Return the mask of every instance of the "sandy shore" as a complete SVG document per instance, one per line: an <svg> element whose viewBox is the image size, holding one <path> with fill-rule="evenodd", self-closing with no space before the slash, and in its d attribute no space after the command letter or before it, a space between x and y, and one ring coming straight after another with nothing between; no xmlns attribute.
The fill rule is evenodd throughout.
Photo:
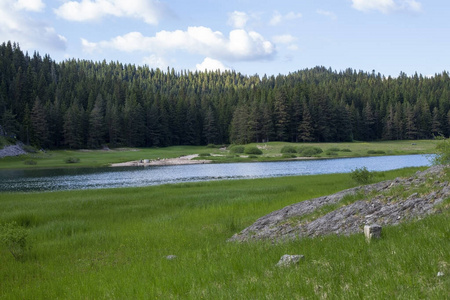
<svg viewBox="0 0 450 300"><path fill-rule="evenodd" d="M137 161L133 161L121 163L117 163L111 164L112 167L116 167L139 166L162 166L175 165L196 164L200 164L211 163L211 161L209 160L194 160L192 159L198 157L198 153L193 155L182 156L177 158L172 158L152 160L145 162L146 160Z"/></svg>

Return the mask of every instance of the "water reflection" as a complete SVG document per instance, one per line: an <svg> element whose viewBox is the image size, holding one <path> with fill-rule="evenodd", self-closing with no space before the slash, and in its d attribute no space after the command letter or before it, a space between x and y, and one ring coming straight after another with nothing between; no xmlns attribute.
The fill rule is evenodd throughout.
<svg viewBox="0 0 450 300"><path fill-rule="evenodd" d="M216 180L254 178L335 173L345 173L357 168L366 167L372 171L383 171L400 168L416 166L428 166L430 162L427 155L406 155L402 156L391 156L318 160L271 162L257 163L209 164L166 166L107 168L82 168L39 170L12 170L0 171L0 191L42 191L128 187L133 187L185 182Z"/></svg>

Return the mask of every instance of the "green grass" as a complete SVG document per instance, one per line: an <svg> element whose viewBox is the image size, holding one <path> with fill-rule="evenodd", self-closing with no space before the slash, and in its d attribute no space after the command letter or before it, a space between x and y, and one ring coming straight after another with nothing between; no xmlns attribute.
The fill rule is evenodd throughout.
<svg viewBox="0 0 450 300"><path fill-rule="evenodd" d="M36 193L0 193L0 223L15 221L28 229L31 249L21 261L16 261L6 249L0 248L0 299L7 299L286 299L352 299L356 298L377 299L445 299L448 295L450 264L448 241L450 237L448 200L441 215L431 216L417 222L383 229L383 239L367 245L362 234L346 237L331 236L276 244L265 242L237 244L226 241L229 237L253 223L257 218L287 205L355 186L348 173L327 175L179 184L142 188ZM306 257L297 267L279 268L275 266L282 254L302 254ZM413 174L418 168L384 172L384 179ZM167 260L166 255L176 255L177 259ZM446 273L443 277L436 277L438 271Z"/></svg>

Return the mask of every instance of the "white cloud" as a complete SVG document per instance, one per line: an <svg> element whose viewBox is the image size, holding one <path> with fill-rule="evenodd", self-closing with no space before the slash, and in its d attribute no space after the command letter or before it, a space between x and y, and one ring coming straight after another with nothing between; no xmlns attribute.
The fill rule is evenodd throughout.
<svg viewBox="0 0 450 300"><path fill-rule="evenodd" d="M328 17L333 20L336 20L337 18L336 14L330 11L327 11L319 9L319 10L316 11L318 14Z"/></svg>
<svg viewBox="0 0 450 300"><path fill-rule="evenodd" d="M223 71L230 70L230 68L226 67L223 63L218 60L212 59L213 58L206 57L201 64L196 64L196 69L199 71L206 71L204 70L214 71L218 70Z"/></svg>
<svg viewBox="0 0 450 300"><path fill-rule="evenodd" d="M285 35L274 36L272 39L275 43L286 44L290 44L296 41L297 39L297 38L289 34L285 34Z"/></svg>
<svg viewBox="0 0 450 300"><path fill-rule="evenodd" d="M148 65L152 68L158 68L161 70L166 70L169 65L169 64L164 58L153 54L153 55L146 57L145 57L143 62Z"/></svg>
<svg viewBox="0 0 450 300"><path fill-rule="evenodd" d="M235 28L244 28L249 19L249 17L245 12L235 11L234 12L229 14L228 24Z"/></svg>
<svg viewBox="0 0 450 300"><path fill-rule="evenodd" d="M84 21L93 21L98 20L106 16L125 17L135 18L144 20L146 23L156 25L163 16L167 14L167 9L165 5L158 1L150 0L84 0L80 1L67 1L54 11L56 15L67 20L83 22Z"/></svg>
<svg viewBox="0 0 450 300"><path fill-rule="evenodd" d="M372 11L372 10L379 11L386 14L398 11L405 11L420 12L422 8L420 2L413 0L352 0L352 7L358 10L365 12Z"/></svg>
<svg viewBox="0 0 450 300"><path fill-rule="evenodd" d="M236 29L231 31L226 38L221 32L213 31L208 27L190 27L185 31L180 30L172 31L161 31L152 37L145 37L139 32L132 32L122 36L118 36L110 40L93 43L86 40L82 40L82 44L85 51L91 52L95 50L99 51L110 48L125 52L131 52L140 51L163 55L170 51L184 51L195 54L199 54L218 59L222 59L234 61L269 59L275 54L275 48L273 44L258 33L253 31L248 32L242 29Z"/></svg>
<svg viewBox="0 0 450 300"><path fill-rule="evenodd" d="M17 10L22 10L33 11L38 12L43 10L45 6L45 4L40 0L19 0L14 3L14 8Z"/></svg>
<svg viewBox="0 0 450 300"><path fill-rule="evenodd" d="M302 14L300 13L290 12L285 15L283 15L277 11L274 11L273 15L270 21L269 22L270 25L275 26L286 20L293 20L298 19L302 17Z"/></svg>
<svg viewBox="0 0 450 300"><path fill-rule="evenodd" d="M0 40L3 41L9 41L7 40L18 42L23 49L37 49L35 48L55 49L62 50L66 48L66 39L55 31L55 29L45 22L36 20L31 18L27 15L27 11L38 12L44 9L44 4L39 0L32 0L28 1L22 0L17 1L11 0L2 0L0 3Z"/></svg>

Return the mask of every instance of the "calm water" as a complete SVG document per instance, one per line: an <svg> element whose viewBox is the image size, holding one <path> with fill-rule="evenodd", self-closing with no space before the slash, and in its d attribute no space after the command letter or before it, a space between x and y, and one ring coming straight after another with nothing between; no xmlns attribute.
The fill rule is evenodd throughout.
<svg viewBox="0 0 450 300"><path fill-rule="evenodd" d="M245 179L271 177L351 172L355 168L367 167L370 171L384 171L407 167L430 165L429 157L425 155L406 155L402 156L390 156L317 160L250 163L216 164L183 165L175 166L128 167L120 168L99 168L32 170L12 170L0 171L0 191L43 191L110 188L147 186L174 183L234 179Z"/></svg>

